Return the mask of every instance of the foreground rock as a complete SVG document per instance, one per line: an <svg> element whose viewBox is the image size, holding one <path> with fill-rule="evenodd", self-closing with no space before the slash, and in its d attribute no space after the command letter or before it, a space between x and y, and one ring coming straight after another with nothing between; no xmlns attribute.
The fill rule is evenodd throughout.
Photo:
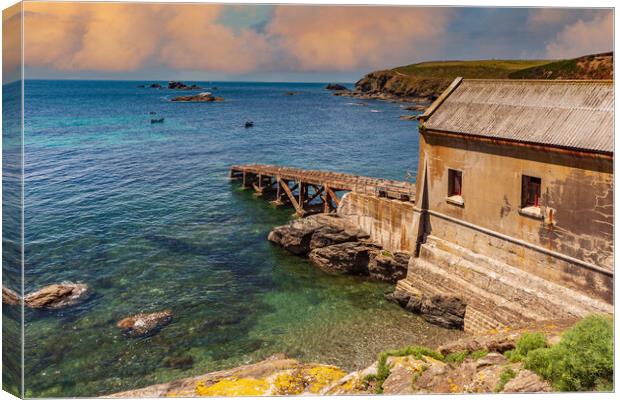
<svg viewBox="0 0 620 400"><path fill-rule="evenodd" d="M169 309L164 311L147 314L143 313L140 313L136 315L122 319L117 323L117 327L121 329L126 335L132 337L155 335L160 329L168 324L172 321L172 313Z"/></svg>
<svg viewBox="0 0 620 400"><path fill-rule="evenodd" d="M88 285L80 283L64 282L60 284L53 284L45 287L35 292L29 294L24 297L24 304L28 307L37 309L42 308L53 309L57 309L69 306L74 305L84 300L88 293Z"/></svg>
<svg viewBox="0 0 620 400"><path fill-rule="evenodd" d="M319 394L333 386L346 375L344 371L336 367L329 365L309 363L302 363L293 359L288 359L281 355L277 355L261 362L224 371L218 371L199 376L115 394L105 397L186 397L209 396L260 396L304 395Z"/></svg>
<svg viewBox="0 0 620 400"><path fill-rule="evenodd" d="M348 90L346 86L339 84L330 83L324 88L327 90L339 91L343 91Z"/></svg>
<svg viewBox="0 0 620 400"><path fill-rule="evenodd" d="M221 97L214 96L209 92L200 93L195 95L179 96L172 98L171 102L221 102L225 100Z"/></svg>
<svg viewBox="0 0 620 400"><path fill-rule="evenodd" d="M2 302L3 304L12 305L19 305L20 303L20 296L14 291L4 286L2 286Z"/></svg>
<svg viewBox="0 0 620 400"><path fill-rule="evenodd" d="M462 329L464 324L466 305L460 298L450 295L414 296L400 290L396 291L385 296L389 300L396 303L411 312L420 313L424 319L431 323L447 328L458 329Z"/></svg>

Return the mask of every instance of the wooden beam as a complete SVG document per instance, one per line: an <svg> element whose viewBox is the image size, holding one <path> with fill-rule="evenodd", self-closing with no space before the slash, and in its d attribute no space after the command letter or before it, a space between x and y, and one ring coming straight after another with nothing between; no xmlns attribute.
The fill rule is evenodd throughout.
<svg viewBox="0 0 620 400"><path fill-rule="evenodd" d="M337 196L334 191L333 192L331 188L327 188L327 192L328 192L331 198L334 202L337 208L339 205L339 200Z"/></svg>
<svg viewBox="0 0 620 400"><path fill-rule="evenodd" d="M323 192L323 188L321 188L316 190L314 195L307 200L308 205L309 204L315 199L320 196ZM312 186L314 186L313 184Z"/></svg>
<svg viewBox="0 0 620 400"><path fill-rule="evenodd" d="M304 211L303 210L298 203L293 194L287 183L285 183L280 179L279 181L282 188L285 192L296 210L296 211L299 216L303 216Z"/></svg>
<svg viewBox="0 0 620 400"><path fill-rule="evenodd" d="M325 214L329 213L331 208L330 197L330 191L329 187L325 184L324 185L325 193L320 197L322 197L324 206L323 211Z"/></svg>

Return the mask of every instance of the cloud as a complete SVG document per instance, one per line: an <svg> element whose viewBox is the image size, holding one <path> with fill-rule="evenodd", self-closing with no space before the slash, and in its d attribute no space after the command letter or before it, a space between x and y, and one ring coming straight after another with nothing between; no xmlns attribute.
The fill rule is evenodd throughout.
<svg viewBox="0 0 620 400"><path fill-rule="evenodd" d="M222 5L187 4L58 3L25 3L25 62L26 66L71 71L83 70L117 72L134 71L151 64L183 69L202 69L214 71L243 72L256 67L257 62L265 58L266 47L265 40L253 31L245 29L234 32L216 21L222 10Z"/></svg>
<svg viewBox="0 0 620 400"><path fill-rule="evenodd" d="M11 82L20 78L21 74L21 47L20 43L21 27L21 4L17 4L4 10L2 14L2 35L3 83Z"/></svg>
<svg viewBox="0 0 620 400"><path fill-rule="evenodd" d="M573 23L564 27L555 37L555 38L546 44L546 49L547 55L551 58L571 58L593 53L604 52L613 50L613 11L606 11L605 13L597 15L588 20L580 19Z"/></svg>
<svg viewBox="0 0 620 400"><path fill-rule="evenodd" d="M445 36L445 28L454 12L446 8L392 7L303 6L280 6L275 9L273 18L266 30L291 58L298 68L305 70L343 70L359 68L374 68L400 64L436 54Z"/></svg>

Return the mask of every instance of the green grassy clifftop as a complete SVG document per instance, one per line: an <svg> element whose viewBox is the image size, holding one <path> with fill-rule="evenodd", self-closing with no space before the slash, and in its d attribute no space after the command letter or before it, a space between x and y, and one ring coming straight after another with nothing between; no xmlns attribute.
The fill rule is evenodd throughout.
<svg viewBox="0 0 620 400"><path fill-rule="evenodd" d="M613 53L602 53L604 54L590 55L568 60L487 60L465 61L441 61L425 62L397 67L392 69L372 72L366 75L355 84L356 88L355 92L362 96L382 98L397 98L403 100L431 100L435 98L457 77L473 79L613 79Z"/></svg>

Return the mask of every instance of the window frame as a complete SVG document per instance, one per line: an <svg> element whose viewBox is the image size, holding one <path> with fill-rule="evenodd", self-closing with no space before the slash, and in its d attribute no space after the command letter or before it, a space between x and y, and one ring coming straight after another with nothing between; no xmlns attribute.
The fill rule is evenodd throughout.
<svg viewBox="0 0 620 400"><path fill-rule="evenodd" d="M463 191L463 171L458 169L452 168L448 168L448 180L446 201L449 203L460 206L464 206ZM456 189L458 186L458 192Z"/></svg>

